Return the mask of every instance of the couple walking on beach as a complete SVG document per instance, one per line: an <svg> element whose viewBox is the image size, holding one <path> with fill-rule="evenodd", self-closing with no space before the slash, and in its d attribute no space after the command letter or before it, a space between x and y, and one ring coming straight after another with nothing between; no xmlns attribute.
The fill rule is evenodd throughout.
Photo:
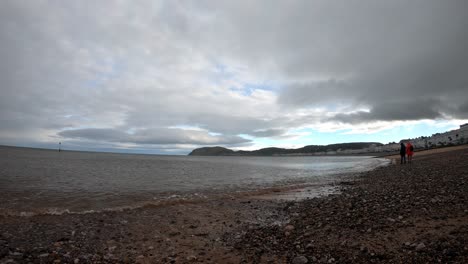
<svg viewBox="0 0 468 264"><path fill-rule="evenodd" d="M408 141L405 146L404 142L401 142L400 147L400 155L401 157L400 164L406 164L408 158L408 163L411 163L413 154L414 154L414 148L412 144ZM407 159L406 157L407 155Z"/></svg>

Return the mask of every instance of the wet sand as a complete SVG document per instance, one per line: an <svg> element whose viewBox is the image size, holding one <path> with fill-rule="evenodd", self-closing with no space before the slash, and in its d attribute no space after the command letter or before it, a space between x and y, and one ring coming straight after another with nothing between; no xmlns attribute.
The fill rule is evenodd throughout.
<svg viewBox="0 0 468 264"><path fill-rule="evenodd" d="M416 155L412 165L392 165L355 176L349 176L339 185L340 193L298 201L258 198L258 194L254 195L237 194L220 196L215 199L188 201L115 212L81 214L43 215L28 217L6 216L0 217L0 263L7 263L229 263L464 263L468 262L468 148L442 153ZM285 195L284 190L278 189L278 195Z"/></svg>

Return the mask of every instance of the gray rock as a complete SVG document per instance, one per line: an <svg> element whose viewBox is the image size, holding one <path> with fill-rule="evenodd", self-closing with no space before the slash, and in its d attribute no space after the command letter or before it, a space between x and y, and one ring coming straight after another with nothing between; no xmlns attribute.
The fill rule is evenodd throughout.
<svg viewBox="0 0 468 264"><path fill-rule="evenodd" d="M426 247L424 243L420 243L416 246L415 250L416 248L416 251L421 251L425 249Z"/></svg>
<svg viewBox="0 0 468 264"><path fill-rule="evenodd" d="M293 264L304 264L308 263L308 259L304 256L296 256L292 261Z"/></svg>

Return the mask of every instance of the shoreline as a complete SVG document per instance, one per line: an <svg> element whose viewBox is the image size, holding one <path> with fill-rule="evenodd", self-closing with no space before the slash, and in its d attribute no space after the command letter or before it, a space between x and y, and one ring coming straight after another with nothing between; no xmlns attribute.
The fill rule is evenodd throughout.
<svg viewBox="0 0 468 264"><path fill-rule="evenodd" d="M466 263L468 254L468 204L467 148L449 152L415 156L414 163L410 165L390 165L357 175L348 175L348 179L338 182L341 193L299 201L290 201L259 199L254 196L227 196L200 202L152 206L129 210L85 214L41 215L28 217L0 216L0 262L23 263L29 262L102 263L239 263L243 262L274 263L308 263L359 263L366 262L389 263L414 263L437 262Z"/></svg>

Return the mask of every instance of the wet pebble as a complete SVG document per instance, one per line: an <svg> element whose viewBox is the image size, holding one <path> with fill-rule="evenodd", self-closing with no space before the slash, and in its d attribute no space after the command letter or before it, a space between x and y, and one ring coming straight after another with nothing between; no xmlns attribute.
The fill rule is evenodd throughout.
<svg viewBox="0 0 468 264"><path fill-rule="evenodd" d="M292 264L304 264L308 263L308 259L304 256L297 256L292 260Z"/></svg>

